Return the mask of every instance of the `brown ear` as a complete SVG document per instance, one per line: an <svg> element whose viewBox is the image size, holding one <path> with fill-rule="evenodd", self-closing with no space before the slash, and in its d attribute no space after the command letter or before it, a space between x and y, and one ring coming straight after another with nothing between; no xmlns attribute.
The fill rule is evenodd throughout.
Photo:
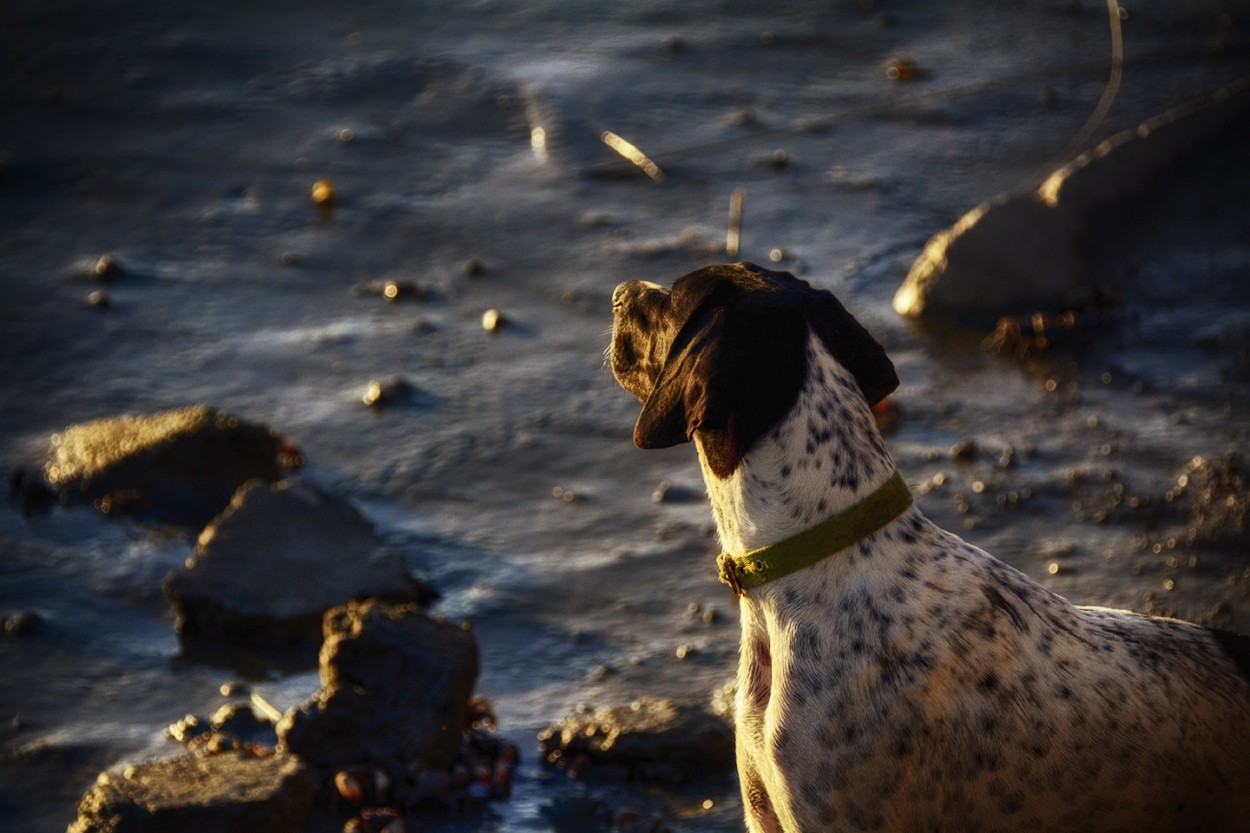
<svg viewBox="0 0 1250 833"><path fill-rule="evenodd" d="M634 432L635 445L643 449L668 447L689 441L694 430L704 422L710 404L708 400L708 382L720 360L726 315L718 310L682 344L674 345L639 416Z"/></svg>
<svg viewBox="0 0 1250 833"><path fill-rule="evenodd" d="M731 313L720 307L708 313L705 320L688 329L693 330L685 340L675 344L635 427L634 440L640 448L666 447L688 441L697 433L704 457L717 477L729 477L758 438L775 425L792 408L806 371L805 345L808 329L800 314L784 310L740 308Z"/></svg>
<svg viewBox="0 0 1250 833"><path fill-rule="evenodd" d="M824 308L819 315L809 316L809 322L828 350L854 377L870 407L877 404L897 388L899 381L894 367L883 348L831 293L823 291L817 293Z"/></svg>

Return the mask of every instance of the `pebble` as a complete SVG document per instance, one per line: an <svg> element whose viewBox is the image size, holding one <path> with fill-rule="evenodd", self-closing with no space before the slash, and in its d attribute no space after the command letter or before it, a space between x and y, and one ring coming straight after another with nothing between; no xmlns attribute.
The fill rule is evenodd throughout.
<svg viewBox="0 0 1250 833"><path fill-rule="evenodd" d="M311 199L318 207L327 208L331 206L335 200L337 195L335 187L331 181L322 179L315 182L311 191Z"/></svg>
<svg viewBox="0 0 1250 833"><path fill-rule="evenodd" d="M362 403L367 407L380 408L400 401L410 396L414 390L413 385L401 377L394 377L388 380L371 380L361 398Z"/></svg>
<svg viewBox="0 0 1250 833"><path fill-rule="evenodd" d="M12 614L3 620L3 631L6 636L13 637L25 637L33 633L41 626L43 619L38 613L31 611L22 611Z"/></svg>
<svg viewBox="0 0 1250 833"><path fill-rule="evenodd" d="M428 301L434 294L433 290L427 286L407 280L386 279L388 280L371 280L362 282L355 285L352 290L357 297L380 297L390 301L396 301L409 298L419 301Z"/></svg>
<svg viewBox="0 0 1250 833"><path fill-rule="evenodd" d="M118 259L113 254L104 254L98 258L89 271L89 277L100 280L111 280L121 276L125 272Z"/></svg>
<svg viewBox="0 0 1250 833"><path fill-rule="evenodd" d="M901 58L893 58L886 63L886 75L890 80L901 81L911 81L918 80L924 76L924 71L911 61Z"/></svg>
<svg viewBox="0 0 1250 833"><path fill-rule="evenodd" d="M481 325L485 331L492 333L497 332L506 322L504 316L496 309L492 308L483 313L481 321Z"/></svg>
<svg viewBox="0 0 1250 833"><path fill-rule="evenodd" d="M976 458L978 451L977 443L970 439L964 439L952 446L949 453L952 459L963 461L970 461Z"/></svg>

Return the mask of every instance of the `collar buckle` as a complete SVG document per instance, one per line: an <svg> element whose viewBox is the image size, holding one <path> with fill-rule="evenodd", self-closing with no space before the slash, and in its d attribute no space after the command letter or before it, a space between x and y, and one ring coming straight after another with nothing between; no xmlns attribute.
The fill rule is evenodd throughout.
<svg viewBox="0 0 1250 833"><path fill-rule="evenodd" d="M717 559L719 578L721 582L727 584L736 596L743 596L743 590L739 582L736 570L736 565L731 555L726 552L721 552Z"/></svg>

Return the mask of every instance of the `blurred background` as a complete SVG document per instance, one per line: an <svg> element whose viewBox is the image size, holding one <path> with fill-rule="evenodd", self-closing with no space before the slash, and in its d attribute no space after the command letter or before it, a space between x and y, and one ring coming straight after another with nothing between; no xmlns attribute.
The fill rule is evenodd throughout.
<svg viewBox="0 0 1250 833"><path fill-rule="evenodd" d="M1025 342L984 346L995 321L903 320L889 302L928 239L995 195L1034 188L1053 170L1108 137L1250 74L1246 2L1149 2L1116 11L1122 70L1111 101L1113 34L1107 6L1094 2L620 2L214 2L6 0L0 18L0 466L40 466L51 435L81 420L204 403L271 426L301 448L305 479L351 498L418 575L443 591L438 612L473 622L483 656L479 687L525 758L513 799L462 825L479 830L556 830L552 802L583 789L533 762L534 733L579 703L610 704L652 693L705 703L735 666L737 614L712 565L717 548L691 447L641 453L629 442L638 407L603 367L613 286L628 278L670 281L704 264L743 259L792 272L835 293L888 348L902 377L888 442L924 511L1071 599L1250 630L1250 572L1243 523L1250 355L1249 133L1245 116L1179 149L1150 180L1123 182L1122 198L1088 217L1082 253L1089 302L1058 326L1060 308L1025 309ZM187 559L194 535L109 520L89 508L62 508L28 519L12 504L0 508L0 614L35 612L43 624L31 638L0 637L0 827L60 831L99 771L173 750L162 730L184 714L215 709L221 683L242 677L282 710L317 688L315 671L237 669L182 659L160 579ZM675 830L739 830L736 787L650 796ZM384 408L365 406L371 383L400 393Z"/></svg>

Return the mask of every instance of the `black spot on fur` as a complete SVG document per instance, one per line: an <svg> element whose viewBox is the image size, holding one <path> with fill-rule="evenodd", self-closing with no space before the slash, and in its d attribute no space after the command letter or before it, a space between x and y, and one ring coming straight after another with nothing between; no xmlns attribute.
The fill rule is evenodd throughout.
<svg viewBox="0 0 1250 833"><path fill-rule="evenodd" d="M817 662L821 658L822 648L820 636L818 629L809 625L801 628L797 633L793 644L796 655L804 661Z"/></svg>
<svg viewBox="0 0 1250 833"><path fill-rule="evenodd" d="M1001 610L1008 615L1017 630L1023 633L1028 631L1028 625L1013 605L1006 600L998 589L987 584L981 587L983 593L993 608Z"/></svg>

